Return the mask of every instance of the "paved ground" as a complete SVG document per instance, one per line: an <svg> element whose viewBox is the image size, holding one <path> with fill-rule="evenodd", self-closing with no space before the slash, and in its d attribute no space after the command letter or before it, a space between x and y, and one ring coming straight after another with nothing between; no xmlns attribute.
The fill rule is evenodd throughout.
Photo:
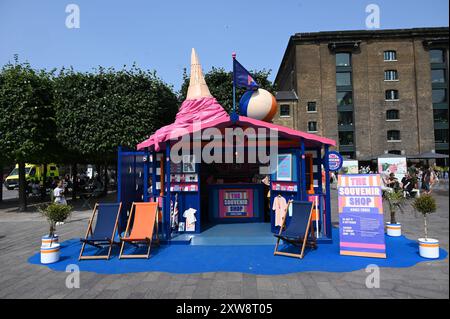
<svg viewBox="0 0 450 319"><path fill-rule="evenodd" d="M381 268L381 288L366 289L365 281L368 274L363 270L346 273L335 273L313 272L274 276L253 275L238 273L213 273L178 275L156 272L119 275L102 275L86 272L81 274L79 289L69 289L65 287L66 273L52 271L45 267L32 265L27 262L28 257L39 251L41 235L47 232L47 223L36 213L17 213L12 203L0 204L0 298L194 298L449 298L449 264L447 260L420 263L412 268ZM440 239L442 247L449 251L449 220L448 185L443 185L435 193L440 210L431 216L429 232L431 236ZM63 240L81 236L85 230L90 211L77 209L69 222L59 227L57 231ZM411 213L407 213L398 217L403 224L403 231L406 236L413 239L422 235L422 220Z"/></svg>

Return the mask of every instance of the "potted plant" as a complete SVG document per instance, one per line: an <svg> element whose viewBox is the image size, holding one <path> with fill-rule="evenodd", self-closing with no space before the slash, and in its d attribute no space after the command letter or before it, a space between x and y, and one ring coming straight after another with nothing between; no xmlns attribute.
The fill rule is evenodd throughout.
<svg viewBox="0 0 450 319"><path fill-rule="evenodd" d="M55 203L50 204L45 206L38 207L40 212L47 220L49 224L49 234L42 237L41 254L41 263L51 263L55 262L59 260L59 251L60 247L58 241L58 235L55 234L56 228L56 224L63 222L69 217L71 213L72 207L68 205L63 205Z"/></svg>
<svg viewBox="0 0 450 319"><path fill-rule="evenodd" d="M398 210L403 212L403 207L405 203L405 198L401 190L390 191L392 192L387 191L384 193L384 197L387 201L389 205L390 218L390 222L386 222L387 235L395 237L401 236L401 223L398 223L396 219L396 214Z"/></svg>
<svg viewBox="0 0 450 319"><path fill-rule="evenodd" d="M419 238L419 253L421 257L428 258L439 258L439 241L436 239L428 238L428 227L427 218L429 214L436 212L437 207L435 199L431 195L425 194L415 199L412 205L416 211L422 214L424 222L424 238Z"/></svg>

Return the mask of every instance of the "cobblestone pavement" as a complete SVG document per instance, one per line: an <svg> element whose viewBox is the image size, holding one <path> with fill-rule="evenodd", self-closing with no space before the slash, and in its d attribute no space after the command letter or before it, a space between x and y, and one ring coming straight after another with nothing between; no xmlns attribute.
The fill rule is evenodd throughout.
<svg viewBox="0 0 450 319"><path fill-rule="evenodd" d="M362 270L344 273L307 272L285 275L269 276L222 272L184 275L156 272L113 275L104 275L86 272L80 275L80 289L69 289L65 287L66 273L52 271L46 267L28 264L27 259L39 249L41 235L46 233L48 227L44 219L37 213L18 213L7 204L0 204L0 298L184 298L368 298L449 298L449 266L448 259L430 262L423 262L409 268L381 268L381 287L369 289L365 287L366 271ZM448 251L449 233L449 222L448 185L442 185L435 192L439 210L430 217L429 235L440 240L442 247ZM61 238L66 239L79 237L84 233L90 212L77 210L73 214L70 221L57 228ZM397 216L403 225L403 233L412 240L422 235L422 220L410 212ZM337 217L335 212L332 217L335 222Z"/></svg>

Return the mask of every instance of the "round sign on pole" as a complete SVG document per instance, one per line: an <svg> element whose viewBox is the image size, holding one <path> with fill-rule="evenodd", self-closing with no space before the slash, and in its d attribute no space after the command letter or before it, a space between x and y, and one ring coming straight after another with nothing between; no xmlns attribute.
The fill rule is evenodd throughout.
<svg viewBox="0 0 450 319"><path fill-rule="evenodd" d="M330 151L329 153L328 151L328 158L326 159L328 162L329 170L332 171L337 171L342 167L343 163L343 157L338 152L334 151Z"/></svg>

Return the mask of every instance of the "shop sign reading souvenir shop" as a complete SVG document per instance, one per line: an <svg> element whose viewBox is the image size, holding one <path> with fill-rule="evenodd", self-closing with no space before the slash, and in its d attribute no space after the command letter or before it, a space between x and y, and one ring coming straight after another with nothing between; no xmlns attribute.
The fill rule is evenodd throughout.
<svg viewBox="0 0 450 319"><path fill-rule="evenodd" d="M384 231L383 212L381 181L380 175L373 174L367 175L349 175L340 175L338 178L338 204L340 239L340 254L344 255L370 257L386 258L386 252Z"/></svg>

